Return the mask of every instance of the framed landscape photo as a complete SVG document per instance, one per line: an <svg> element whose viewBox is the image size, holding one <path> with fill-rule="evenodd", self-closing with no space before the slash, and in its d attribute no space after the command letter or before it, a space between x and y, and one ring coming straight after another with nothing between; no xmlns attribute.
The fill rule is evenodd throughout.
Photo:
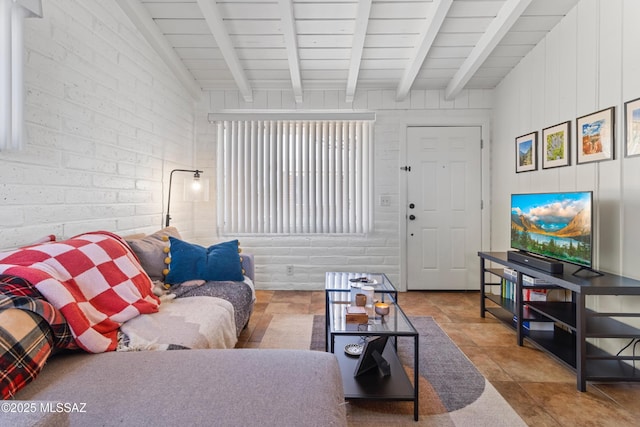
<svg viewBox="0 0 640 427"><path fill-rule="evenodd" d="M516 143L516 173L531 171L537 170L537 143L538 131L517 137L515 141Z"/></svg>
<svg viewBox="0 0 640 427"><path fill-rule="evenodd" d="M636 156L640 155L640 98L629 101L625 103L625 156L628 157Z"/></svg>
<svg viewBox="0 0 640 427"><path fill-rule="evenodd" d="M543 129L542 134L542 169L566 166L570 165L570 120L562 123Z"/></svg>
<svg viewBox="0 0 640 427"><path fill-rule="evenodd" d="M576 120L577 136L576 135L577 156L577 163L582 164L596 161L609 160L613 159L614 155L614 115L615 107L612 107L581 117Z"/></svg>

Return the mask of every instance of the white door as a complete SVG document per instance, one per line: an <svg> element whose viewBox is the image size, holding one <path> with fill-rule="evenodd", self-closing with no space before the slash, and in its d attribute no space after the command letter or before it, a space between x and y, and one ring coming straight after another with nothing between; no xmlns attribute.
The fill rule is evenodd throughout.
<svg viewBox="0 0 640 427"><path fill-rule="evenodd" d="M411 168L407 173L407 289L412 290L456 290L477 289L478 263L477 251L481 249L481 129L477 127L408 127L407 132L407 165Z"/></svg>

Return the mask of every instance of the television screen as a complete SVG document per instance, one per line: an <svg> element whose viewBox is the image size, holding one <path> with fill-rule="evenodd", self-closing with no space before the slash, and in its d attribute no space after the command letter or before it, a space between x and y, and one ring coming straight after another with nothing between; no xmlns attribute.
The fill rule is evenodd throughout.
<svg viewBox="0 0 640 427"><path fill-rule="evenodd" d="M569 192L526 194L512 194L511 201L511 244L512 248L574 264L586 267L591 267L592 261L592 192Z"/></svg>

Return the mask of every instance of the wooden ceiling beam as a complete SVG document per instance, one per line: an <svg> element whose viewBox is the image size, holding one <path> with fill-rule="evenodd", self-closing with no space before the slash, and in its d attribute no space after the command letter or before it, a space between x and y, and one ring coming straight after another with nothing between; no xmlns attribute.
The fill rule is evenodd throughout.
<svg viewBox="0 0 640 427"><path fill-rule="evenodd" d="M300 68L297 39L297 35L295 27L295 21L292 0L279 0L280 12L284 38L287 54L295 102L299 104L303 103L303 92Z"/></svg>
<svg viewBox="0 0 640 427"><path fill-rule="evenodd" d="M230 37L226 30L221 14L215 0L197 0L198 5L215 40L231 72L241 94L245 102L253 102L253 95L251 86L242 67L234 48Z"/></svg>
<svg viewBox="0 0 640 427"><path fill-rule="evenodd" d="M352 103L354 98L360 69L362 56L367 30L371 8L372 0L359 0L358 7L354 31L348 75L346 91L346 103Z"/></svg>
<svg viewBox="0 0 640 427"><path fill-rule="evenodd" d="M436 37L454 0L438 0L432 3L430 13L426 18L426 22L417 42L410 59L396 90L396 100L401 101L405 99L409 92Z"/></svg>
<svg viewBox="0 0 640 427"><path fill-rule="evenodd" d="M469 81L509 30L533 0L507 0L489 26L463 64L450 81L445 91L445 99L450 100L455 98Z"/></svg>
<svg viewBox="0 0 640 427"><path fill-rule="evenodd" d="M195 99L199 99L202 93L201 89L167 40L161 32L146 8L143 6L139 0L115 0L139 31L191 95Z"/></svg>

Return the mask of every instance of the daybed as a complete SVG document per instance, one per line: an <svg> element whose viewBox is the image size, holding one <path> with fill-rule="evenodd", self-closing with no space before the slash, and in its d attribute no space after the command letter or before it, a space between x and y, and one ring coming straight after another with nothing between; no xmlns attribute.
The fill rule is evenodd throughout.
<svg viewBox="0 0 640 427"><path fill-rule="evenodd" d="M166 289L156 281L155 286L121 238L101 231L54 244L0 254L3 296L0 300L0 341L3 395L14 399L3 403L1 421L10 425L246 425L345 425L342 384L334 355L313 351L222 349L155 351L133 351L129 350L209 347L208 332L202 333L204 313L194 314L190 305L176 317L173 309L184 302L216 303L222 308L206 307L225 314L215 319L233 323L233 339L237 334L235 310L229 301L203 296L176 298L164 295L161 305L151 290ZM205 284L198 282L181 285L188 295L209 294L207 283L217 277L204 277ZM77 285L85 280L90 288L80 291ZM245 274L253 274L251 265L245 264ZM157 330L145 337L144 327ZM170 251L175 261L177 243ZM126 324L138 324L127 331ZM219 285L217 291L229 290ZM79 347L85 351L69 351Z"/></svg>

